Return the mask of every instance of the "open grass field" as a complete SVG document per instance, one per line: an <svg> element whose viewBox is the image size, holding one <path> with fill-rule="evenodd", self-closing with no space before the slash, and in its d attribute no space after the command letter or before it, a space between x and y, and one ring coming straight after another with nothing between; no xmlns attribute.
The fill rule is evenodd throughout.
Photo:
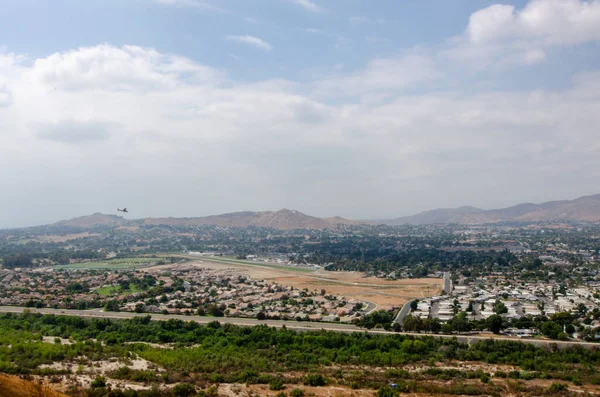
<svg viewBox="0 0 600 397"><path fill-rule="evenodd" d="M126 295L140 292L142 291L133 284L130 284L130 289L128 290L122 290L121 287L112 286L102 287L97 289L96 292L97 293L101 296L120 295Z"/></svg>
<svg viewBox="0 0 600 397"><path fill-rule="evenodd" d="M184 254L159 254L158 257L165 258L171 257L182 258L192 261L196 261L200 260L202 261L219 263L223 264L227 263L235 265L250 266L257 266L259 267L277 269L291 272L304 273L310 273L314 271L313 269L302 267L294 267L282 265L274 263L270 263L246 260L241 260L225 256L203 256Z"/></svg>
<svg viewBox="0 0 600 397"><path fill-rule="evenodd" d="M326 293L340 295L370 302L377 306L377 309L387 309L399 306L415 298L421 298L436 295L441 292L443 282L442 278L432 278L389 280L373 277L367 277L361 272L335 272L270 264L219 257L203 257L184 255L189 261L186 266L194 265L199 267L220 270L224 270L257 279L274 282L282 285L319 292L324 289ZM166 268L161 266L153 269L162 269ZM166 266L179 266L175 264Z"/></svg>
<svg viewBox="0 0 600 397"><path fill-rule="evenodd" d="M131 258L112 259L103 261L93 262L77 263L66 265L61 265L55 267L58 269L109 269L107 270L133 269L150 266L157 263L160 259L159 258L141 257Z"/></svg>

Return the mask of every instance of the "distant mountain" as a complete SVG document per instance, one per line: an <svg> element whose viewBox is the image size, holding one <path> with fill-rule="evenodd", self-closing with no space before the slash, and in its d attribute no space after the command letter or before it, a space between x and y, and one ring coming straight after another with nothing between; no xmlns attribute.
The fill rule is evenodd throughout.
<svg viewBox="0 0 600 397"><path fill-rule="evenodd" d="M204 217L188 218L147 218L142 221L147 225L160 225L160 224L185 226L186 225L216 225L238 227L246 227L250 226L267 227L284 230L295 229L323 229L342 224L358 224L362 222L347 220L339 217L327 218L323 218L313 217L294 210L284 209L277 211L251 212L247 211L223 214Z"/></svg>
<svg viewBox="0 0 600 397"><path fill-rule="evenodd" d="M525 203L501 209L485 210L472 207L463 207L451 209L439 209L427 211L411 216L397 218L381 222L390 225L400 225L405 224L416 225L456 223L465 224L473 224L494 223L508 221L537 222L542 221L579 221L600 222L600 194L581 197L574 200L552 201L539 204Z"/></svg>
<svg viewBox="0 0 600 397"><path fill-rule="evenodd" d="M246 227L251 226L266 227L284 230L297 229L321 229L330 228L338 225L359 224L363 222L347 220L339 217L325 218L313 217L294 210L284 209L277 211L253 212L238 212L204 217L182 218L169 217L159 218L145 218L137 220L127 220L122 217L114 215L108 215L97 213L92 215L75 218L67 221L62 221L55 224L57 226L63 226L85 228L96 226L116 226L137 225L141 224L150 225L192 226L203 225L216 225L236 227Z"/></svg>
<svg viewBox="0 0 600 397"><path fill-rule="evenodd" d="M103 214L99 213L94 213L94 214L86 216L79 217L64 221L56 222L55 226L75 227L80 228L88 228L96 226L121 226L127 224L129 221L120 216Z"/></svg>

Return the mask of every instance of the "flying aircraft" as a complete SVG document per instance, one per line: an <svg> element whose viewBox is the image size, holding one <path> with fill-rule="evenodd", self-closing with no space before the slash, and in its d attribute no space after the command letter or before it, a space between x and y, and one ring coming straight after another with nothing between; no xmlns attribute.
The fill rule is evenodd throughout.
<svg viewBox="0 0 600 397"><path fill-rule="evenodd" d="M126 213L128 212L127 208L125 208L121 209L117 208L117 211Z"/></svg>

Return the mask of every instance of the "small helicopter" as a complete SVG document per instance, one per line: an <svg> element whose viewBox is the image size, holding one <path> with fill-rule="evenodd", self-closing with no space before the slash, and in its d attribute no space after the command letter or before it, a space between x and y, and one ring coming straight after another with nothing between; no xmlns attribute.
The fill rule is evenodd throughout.
<svg viewBox="0 0 600 397"><path fill-rule="evenodd" d="M119 212L129 213L128 212L127 208L119 209L118 207L117 210Z"/></svg>

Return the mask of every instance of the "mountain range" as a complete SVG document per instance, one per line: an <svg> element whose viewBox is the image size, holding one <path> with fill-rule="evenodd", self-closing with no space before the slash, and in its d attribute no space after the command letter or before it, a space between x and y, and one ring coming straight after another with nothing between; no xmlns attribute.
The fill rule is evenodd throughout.
<svg viewBox="0 0 600 397"><path fill-rule="evenodd" d="M202 217L184 218L167 217L161 218L145 218L137 220L128 220L120 216L96 213L94 214L56 223L57 226L85 228L102 225L107 226L163 225L182 226L217 225L235 227L247 227L251 226L266 227L284 230L297 229L324 229L341 225L359 224L363 222L349 220L338 217L324 218L313 217L294 210L283 209L278 211L251 212L247 211Z"/></svg>
<svg viewBox="0 0 600 397"><path fill-rule="evenodd" d="M475 224L494 223L510 221L523 222L558 221L577 221L600 222L600 194L582 197L572 200L552 201L539 204L524 203L509 207L500 209L485 210L469 206L455 208L430 210L415 215L386 220L381 222L390 225L400 225L405 224L416 225L457 223L458 224Z"/></svg>
<svg viewBox="0 0 600 397"><path fill-rule="evenodd" d="M267 227L284 230L297 229L324 229L342 225L371 224L401 225L457 224L477 224L494 223L510 221L525 222L556 221L577 221L600 222L600 194L578 198L574 200L552 201L539 204L525 203L501 209L486 210L468 206L432 210L409 216L377 221L358 221L345 219L340 217L322 218L310 216L294 210L284 209L277 211L252 212L248 211L202 217L182 218L169 217L128 220L120 216L97 213L60 222L53 225L70 227L87 228L100 225L111 226L159 225L185 226L214 225L237 227Z"/></svg>

